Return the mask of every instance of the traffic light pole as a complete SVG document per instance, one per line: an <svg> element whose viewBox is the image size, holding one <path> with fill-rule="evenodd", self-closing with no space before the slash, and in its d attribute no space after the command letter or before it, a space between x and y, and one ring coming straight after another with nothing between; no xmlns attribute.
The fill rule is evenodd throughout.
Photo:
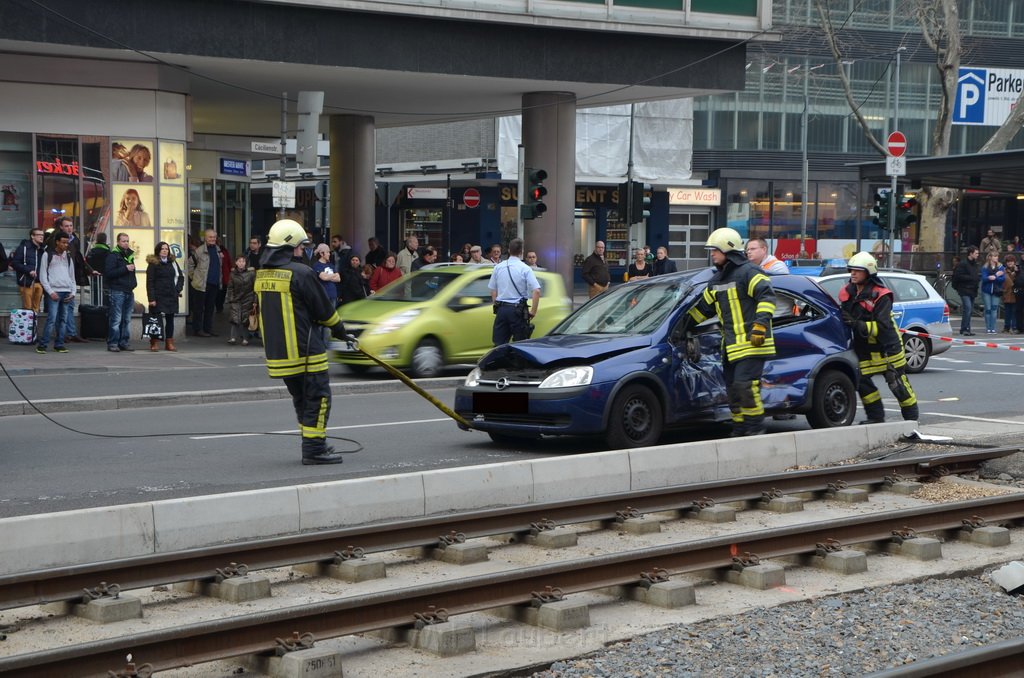
<svg viewBox="0 0 1024 678"><path fill-rule="evenodd" d="M633 180L634 174L634 132L635 110L635 103L631 103L630 110L629 138L628 153L627 176L627 187L626 205L630 206L626 213L619 216L630 230L630 236L632 235L632 227L637 215L631 214L631 207L634 203L633 193L635 189ZM634 248L632 238L630 237L630 252L627 253L627 261L629 261L631 252Z"/></svg>
<svg viewBox="0 0 1024 678"><path fill-rule="evenodd" d="M517 216L517 237L525 240L524 235L524 220L522 210L526 194L526 178L525 155L525 149L523 144L519 144L518 149L517 172L518 172L517 187L516 218Z"/></svg>
<svg viewBox="0 0 1024 678"><path fill-rule="evenodd" d="M894 269L895 265L896 209L897 176L892 174L890 187L891 191L889 221L890 236L889 249L889 267ZM896 62L894 74L895 85L894 90L894 103L893 130L899 130L899 119L901 67L901 51L906 48L901 47L896 50Z"/></svg>
<svg viewBox="0 0 1024 678"><path fill-rule="evenodd" d="M287 92L283 92L281 99L281 150L279 180L283 182L286 180L286 151L285 151L287 136ZM283 219L286 215L283 198L278 211L278 219Z"/></svg>

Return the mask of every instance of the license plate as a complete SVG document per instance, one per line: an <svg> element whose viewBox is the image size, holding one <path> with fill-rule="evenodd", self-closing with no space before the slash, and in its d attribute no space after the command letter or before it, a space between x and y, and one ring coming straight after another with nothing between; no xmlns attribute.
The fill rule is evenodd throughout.
<svg viewBox="0 0 1024 678"><path fill-rule="evenodd" d="M528 393L473 393L473 413L490 414L524 414L528 412Z"/></svg>

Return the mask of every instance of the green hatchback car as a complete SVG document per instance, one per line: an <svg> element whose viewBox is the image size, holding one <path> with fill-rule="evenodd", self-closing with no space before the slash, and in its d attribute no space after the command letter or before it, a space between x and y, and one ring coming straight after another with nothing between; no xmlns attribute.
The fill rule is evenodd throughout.
<svg viewBox="0 0 1024 678"><path fill-rule="evenodd" d="M435 264L409 274L383 288L369 298L345 305L339 309L348 333L358 339L359 348L402 370L408 370L416 377L438 376L446 364L473 363L493 347L491 339L494 318L488 284L494 266L467 264ZM570 313L572 304L560 274L537 269L536 276L541 286L542 294L533 337L543 336ZM357 374L376 365L347 341L331 343L331 358Z"/></svg>

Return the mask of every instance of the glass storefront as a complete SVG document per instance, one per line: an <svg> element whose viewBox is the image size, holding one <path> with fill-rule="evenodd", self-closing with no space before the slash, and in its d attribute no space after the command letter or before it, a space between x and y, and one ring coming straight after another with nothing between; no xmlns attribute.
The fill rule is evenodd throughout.
<svg viewBox="0 0 1024 678"><path fill-rule="evenodd" d="M247 247L248 237L250 190L250 183L225 180L199 179L188 181L189 199L189 235L198 241L202 241L204 232L208 229L213 229L233 257L244 252ZM291 212L287 218L295 218Z"/></svg>
<svg viewBox="0 0 1024 678"><path fill-rule="evenodd" d="M118 232L127 233L140 266L138 289L145 290L145 257L153 252L159 239L167 240L176 252L182 250L186 208L184 188L185 143L171 141L43 133L33 134L0 133L0 187L3 193L3 204L0 210L0 241L10 256L27 236L31 226L50 231L60 218L71 218L86 253L101 232L107 234L108 243L113 243ZM14 270L0 276L0 313L20 306Z"/></svg>

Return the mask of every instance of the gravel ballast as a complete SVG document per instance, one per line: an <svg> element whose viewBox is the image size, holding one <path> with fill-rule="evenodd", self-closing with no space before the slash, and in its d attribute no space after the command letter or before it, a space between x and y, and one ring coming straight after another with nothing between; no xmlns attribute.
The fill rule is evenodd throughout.
<svg viewBox="0 0 1024 678"><path fill-rule="evenodd" d="M757 610L726 619L714 619L690 625L680 625L610 646L607 650L576 659L556 662L547 670L534 674L540 678L626 677L669 676L683 678L714 677L743 678L843 676L859 676L938 656L1024 636L1024 598L1007 595L985 574L958 579L933 579L918 583L886 586L777 607Z"/></svg>

